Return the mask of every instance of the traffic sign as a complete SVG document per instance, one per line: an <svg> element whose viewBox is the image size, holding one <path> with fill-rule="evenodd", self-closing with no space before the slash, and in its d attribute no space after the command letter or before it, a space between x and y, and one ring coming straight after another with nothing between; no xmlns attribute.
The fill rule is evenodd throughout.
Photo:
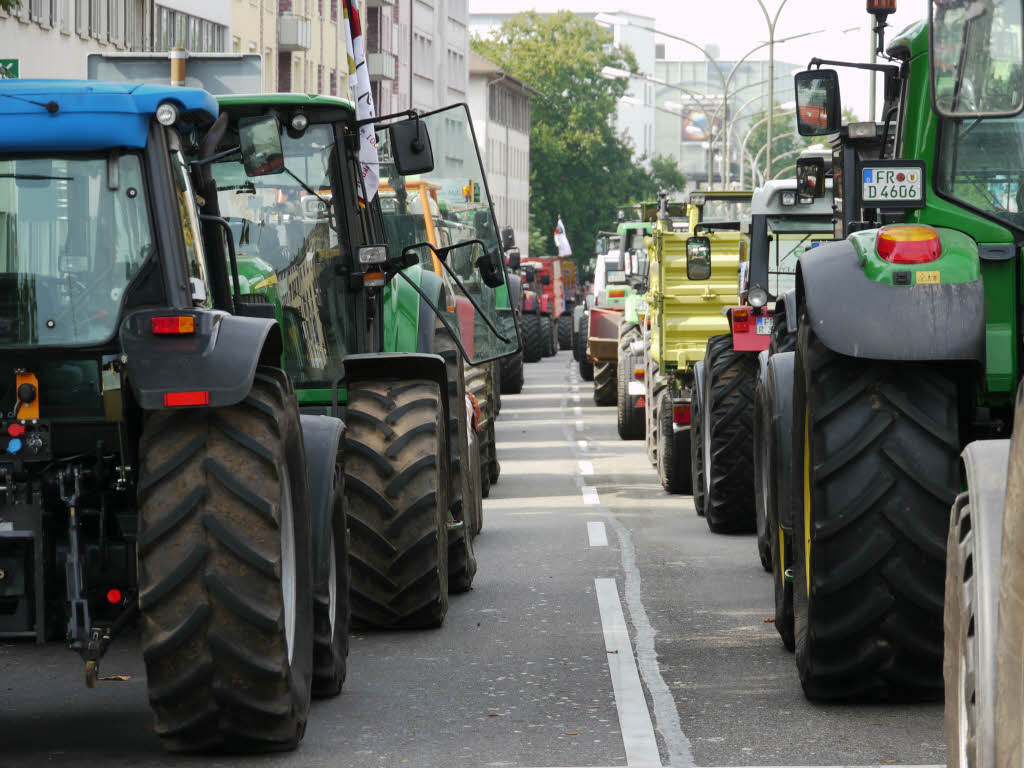
<svg viewBox="0 0 1024 768"><path fill-rule="evenodd" d="M19 59L6 59L0 58L0 79L13 79L19 77Z"/></svg>

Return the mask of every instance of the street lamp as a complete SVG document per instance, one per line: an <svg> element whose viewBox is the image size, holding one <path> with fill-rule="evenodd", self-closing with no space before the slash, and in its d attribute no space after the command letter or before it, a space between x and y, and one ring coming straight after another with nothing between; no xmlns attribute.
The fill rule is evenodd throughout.
<svg viewBox="0 0 1024 768"><path fill-rule="evenodd" d="M780 105L769 111L765 117L751 125L743 139L741 147L741 180L742 182L744 170L742 166L742 161L750 137L757 128L766 123L771 125L776 117L795 108L795 102L791 101ZM758 153L757 157L770 145L767 141L765 146ZM756 168L752 165L751 169L752 177Z"/></svg>

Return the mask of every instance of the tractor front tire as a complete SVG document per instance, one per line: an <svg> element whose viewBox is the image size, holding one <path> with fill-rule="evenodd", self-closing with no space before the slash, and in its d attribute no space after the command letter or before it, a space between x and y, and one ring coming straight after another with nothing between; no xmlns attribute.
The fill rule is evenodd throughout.
<svg viewBox="0 0 1024 768"><path fill-rule="evenodd" d="M346 678L351 615L350 592L350 569L348 531L344 502L344 475L342 466L335 465L332 524L328 527L330 565L327 583L314 587L314 661L312 691L314 698L329 698L339 694Z"/></svg>
<svg viewBox="0 0 1024 768"><path fill-rule="evenodd" d="M645 433L645 405L637 407L637 396L631 396L628 391L629 383L634 380L633 374L638 358L631 352L630 347L633 336L627 336L620 340L617 392L616 396L617 414L617 428L620 438L624 440L638 440L643 438Z"/></svg>
<svg viewBox="0 0 1024 768"><path fill-rule="evenodd" d="M709 529L716 533L745 533L756 530L754 502L752 429L754 397L758 368L757 355L747 352L737 352L733 348L731 335L720 335L709 339L705 359L705 409L702 415L706 481L708 492L705 501L705 514Z"/></svg>
<svg viewBox="0 0 1024 768"><path fill-rule="evenodd" d="M501 369L500 378L500 388L501 394L520 394L524 385L524 358L522 350L517 353L500 359L499 364Z"/></svg>
<svg viewBox="0 0 1024 768"><path fill-rule="evenodd" d="M687 463L691 454L689 442L691 436L689 430L674 432L674 408L667 389L661 393L661 401L657 411L658 415L658 449L657 454L659 479L665 491L671 494L688 494L692 492L692 475Z"/></svg>
<svg viewBox="0 0 1024 768"><path fill-rule="evenodd" d="M572 317L571 313L565 312L557 318L557 331L558 345L560 350L571 350L573 347L572 330Z"/></svg>
<svg viewBox="0 0 1024 768"><path fill-rule="evenodd" d="M608 363L597 363L594 368L594 403L598 406L609 406L616 404L617 383L616 366Z"/></svg>
<svg viewBox="0 0 1024 768"><path fill-rule="evenodd" d="M522 316L522 337L524 361L528 363L540 361L543 355L544 345L541 324L541 316L535 313L528 313Z"/></svg>
<svg viewBox="0 0 1024 768"><path fill-rule="evenodd" d="M550 315L542 315L540 318L540 323L542 342L542 357L549 357L554 356L557 352L554 323Z"/></svg>
<svg viewBox="0 0 1024 768"><path fill-rule="evenodd" d="M698 516L705 516L707 491L704 461L704 395L705 391L704 380L704 361L698 361L694 367L694 386L691 403L690 451L691 459L691 486L695 510Z"/></svg>
<svg viewBox="0 0 1024 768"><path fill-rule="evenodd" d="M957 384L941 366L857 359L839 355L825 347L801 317L795 361L793 409L794 469L794 597L796 661L805 696L813 700L846 699L933 699L942 695L942 631L947 532L950 507L959 487L959 421L961 413Z"/></svg>
<svg viewBox="0 0 1024 768"><path fill-rule="evenodd" d="M227 407L160 411L146 418L140 448L138 567L143 659L146 665L149 699L155 715L155 730L169 751L220 750L235 752L263 752L295 749L304 734L311 696L313 665L312 534L304 454L297 400L287 377L278 369L259 368L250 393L241 403Z"/></svg>
<svg viewBox="0 0 1024 768"><path fill-rule="evenodd" d="M441 626L448 608L448 481L443 458L447 450L446 427L442 419L442 393L437 383L430 380L396 380L361 380L350 385L347 411L346 460L346 503L350 527L350 555L352 563L352 601L353 623L366 628L420 628Z"/></svg>

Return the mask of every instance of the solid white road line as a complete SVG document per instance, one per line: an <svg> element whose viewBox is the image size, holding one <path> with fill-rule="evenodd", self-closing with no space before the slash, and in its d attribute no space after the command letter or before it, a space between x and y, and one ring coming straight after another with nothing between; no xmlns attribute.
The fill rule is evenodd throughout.
<svg viewBox="0 0 1024 768"><path fill-rule="evenodd" d="M592 547L604 547L608 546L608 541L604 523L600 521L589 521L587 524L588 528L589 544Z"/></svg>
<svg viewBox="0 0 1024 768"><path fill-rule="evenodd" d="M594 468L592 462L585 460L578 460L578 464L579 472L582 476L589 476L594 474Z"/></svg>
<svg viewBox="0 0 1024 768"><path fill-rule="evenodd" d="M596 487L584 485L582 487L583 505L594 506L600 505L600 499Z"/></svg>
<svg viewBox="0 0 1024 768"><path fill-rule="evenodd" d="M606 647L606 653L627 761L629 768L661 768L662 764L653 726L642 687L619 598L616 580L607 578L597 578L595 584Z"/></svg>

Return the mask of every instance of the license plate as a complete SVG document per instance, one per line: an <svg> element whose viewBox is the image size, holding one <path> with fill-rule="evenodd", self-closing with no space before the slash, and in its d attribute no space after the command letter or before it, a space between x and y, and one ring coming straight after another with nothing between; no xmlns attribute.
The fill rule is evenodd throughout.
<svg viewBox="0 0 1024 768"><path fill-rule="evenodd" d="M920 169L912 167L886 167L882 168L862 168L862 201L864 205L902 203L916 203L923 200L923 184L924 174Z"/></svg>
<svg viewBox="0 0 1024 768"><path fill-rule="evenodd" d="M773 328L773 317L758 317L756 325L756 335L771 335Z"/></svg>

